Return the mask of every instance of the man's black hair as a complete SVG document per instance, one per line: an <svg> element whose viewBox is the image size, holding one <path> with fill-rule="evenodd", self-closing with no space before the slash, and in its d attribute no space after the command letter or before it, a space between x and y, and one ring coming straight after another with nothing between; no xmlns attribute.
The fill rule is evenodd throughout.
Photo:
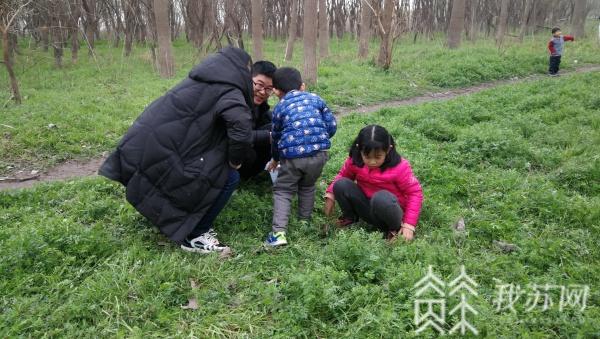
<svg viewBox="0 0 600 339"><path fill-rule="evenodd" d="M292 67L281 67L276 70L273 76L273 87L284 93L287 93L293 90L299 90L302 85L302 78L300 72L296 69Z"/></svg>
<svg viewBox="0 0 600 339"><path fill-rule="evenodd" d="M253 77L259 75L263 75L267 77L272 78L277 68L272 62L268 61L258 61L253 64L252 78Z"/></svg>
<svg viewBox="0 0 600 339"><path fill-rule="evenodd" d="M557 33L555 32L562 30L558 27L553 27L555 28L552 28L551 32L552 34Z"/></svg>

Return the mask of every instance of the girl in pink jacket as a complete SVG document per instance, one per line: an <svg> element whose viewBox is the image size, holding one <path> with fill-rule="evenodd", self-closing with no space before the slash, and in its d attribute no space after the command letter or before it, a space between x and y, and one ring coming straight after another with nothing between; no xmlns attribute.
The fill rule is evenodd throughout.
<svg viewBox="0 0 600 339"><path fill-rule="evenodd" d="M401 157L397 151L392 137L384 127L377 125L371 125L361 129L350 150L349 157L335 178L326 191L324 212L327 217L331 212L335 213L335 200L343 212L336 222L339 227L347 226L361 219L382 231L389 241L400 233L406 242L412 240L419 215L423 198L421 186L413 173L409 162Z"/></svg>

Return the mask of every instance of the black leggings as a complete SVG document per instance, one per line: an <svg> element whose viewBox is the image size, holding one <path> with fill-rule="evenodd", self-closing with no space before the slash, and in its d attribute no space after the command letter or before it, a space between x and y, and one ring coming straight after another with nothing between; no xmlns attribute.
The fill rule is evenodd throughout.
<svg viewBox="0 0 600 339"><path fill-rule="evenodd" d="M368 223L373 225L386 234L391 231L397 231L400 229L404 213L398 201L397 197L390 192L385 190L377 191L370 200L355 182L347 178L341 178L333 185L333 192L336 200L344 215L351 217L358 222L358 217Z"/></svg>

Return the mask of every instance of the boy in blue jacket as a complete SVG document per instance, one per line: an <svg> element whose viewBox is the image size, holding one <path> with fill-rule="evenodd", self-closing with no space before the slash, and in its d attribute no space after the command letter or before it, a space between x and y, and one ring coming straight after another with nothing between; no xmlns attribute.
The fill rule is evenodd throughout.
<svg viewBox="0 0 600 339"><path fill-rule="evenodd" d="M337 128L337 121L325 101L315 94L304 92L305 87L299 71L291 67L283 67L276 70L273 76L273 88L280 101L273 110L272 153L273 159L267 167L268 172L274 170L280 165L279 173L273 187L274 205L274 213L271 232L266 245L273 246L287 245L286 232L291 211L291 203L294 196L298 194L298 218L303 225L307 225L314 209L316 190L316 183L328 159L328 151L331 145L329 139L334 136Z"/></svg>

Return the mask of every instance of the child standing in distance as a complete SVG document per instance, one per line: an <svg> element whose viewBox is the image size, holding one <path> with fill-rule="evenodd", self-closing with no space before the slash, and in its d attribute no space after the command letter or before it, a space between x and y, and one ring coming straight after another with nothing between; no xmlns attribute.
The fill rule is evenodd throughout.
<svg viewBox="0 0 600 339"><path fill-rule="evenodd" d="M325 101L315 94L304 92L305 87L299 71L290 67L283 67L276 70L273 76L273 88L280 101L273 110L272 153L273 159L267 167L268 172L274 170L280 165L279 173L273 187L274 207L274 214L272 224L272 231L267 241L267 245L276 246L287 244L286 234L289 217L291 213L291 201L294 196L298 194L298 218L303 225L308 225L308 221L313 214L316 190L316 183L328 159L328 150L331 145L329 139L334 136L337 129L337 121Z"/></svg>
<svg viewBox="0 0 600 339"><path fill-rule="evenodd" d="M560 75L559 70L564 41L574 41L574 36L566 36L562 35L561 29L557 27L551 29L552 35L553 37L550 41L548 47L550 51L549 70L549 76L555 77Z"/></svg>
<svg viewBox="0 0 600 339"><path fill-rule="evenodd" d="M337 220L337 226L343 227L356 222L360 219L375 226L382 231L389 241L400 233L406 241L412 241L423 198L421 186L413 173L409 162L401 157L396 149L393 138L384 127L377 125L371 125L361 129L350 150L349 156L343 166L326 191L324 211L326 216L335 211L336 199L343 213Z"/></svg>

